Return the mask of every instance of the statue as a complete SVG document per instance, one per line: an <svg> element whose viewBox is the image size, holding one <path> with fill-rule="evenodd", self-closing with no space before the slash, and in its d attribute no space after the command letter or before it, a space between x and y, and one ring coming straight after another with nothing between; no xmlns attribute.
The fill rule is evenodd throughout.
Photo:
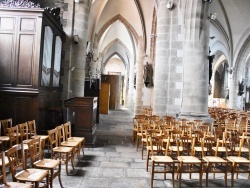
<svg viewBox="0 0 250 188"><path fill-rule="evenodd" d="M144 82L145 86L148 87L150 86L152 77L152 68L148 63L147 61L147 63L144 67L144 76L143 74Z"/></svg>
<svg viewBox="0 0 250 188"><path fill-rule="evenodd" d="M242 96L240 95L244 94L244 80L243 78L241 82L239 82L238 87L238 96Z"/></svg>

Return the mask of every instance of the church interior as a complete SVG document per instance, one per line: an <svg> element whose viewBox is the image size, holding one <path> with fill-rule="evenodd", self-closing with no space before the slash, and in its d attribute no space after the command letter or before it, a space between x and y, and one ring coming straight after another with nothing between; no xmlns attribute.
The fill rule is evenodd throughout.
<svg viewBox="0 0 250 188"><path fill-rule="evenodd" d="M2 160L7 164L2 166L3 177L2 182L9 181L17 186L37 186L42 182L45 186L64 187L61 182L70 182L65 186L70 187L74 180L79 181L76 187L128 187L186 187L217 186L249 186L250 162L250 25L249 0L30 0L0 0L0 147L2 147ZM52 158L60 158L60 162L52 161L59 170L57 174L53 175L52 168L39 172L42 176L38 182L29 180L28 184L15 175L10 148L18 145L22 151L23 168L27 168L27 161L32 161L32 154L38 153L40 158L50 154ZM162 165L167 166L162 173L167 174L167 180L158 174L157 168ZM57 137L56 147L62 147L60 151L52 147L53 137ZM87 165L93 171L91 175L83 173ZM212 178L211 173L220 174L218 182ZM96 154L100 155L95 164L90 159ZM139 181L134 178L143 171ZM123 159L126 163L119 164L118 158ZM60 182L51 181L57 176ZM111 161L110 151L116 161ZM10 173L3 172L10 166ZM35 173L35 165L29 173ZM58 155L64 155L64 162ZM131 163L138 166L131 169ZM183 175L190 173L190 178ZM105 172L113 177L105 176ZM85 181L80 178L86 176Z"/></svg>

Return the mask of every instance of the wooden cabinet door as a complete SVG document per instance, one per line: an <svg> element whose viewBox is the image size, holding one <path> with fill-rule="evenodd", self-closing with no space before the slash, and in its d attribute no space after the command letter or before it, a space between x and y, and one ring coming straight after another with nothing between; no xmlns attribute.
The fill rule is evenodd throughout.
<svg viewBox="0 0 250 188"><path fill-rule="evenodd" d="M101 83L100 101L100 114L108 114L109 112L109 106L110 90L110 84L108 83Z"/></svg>

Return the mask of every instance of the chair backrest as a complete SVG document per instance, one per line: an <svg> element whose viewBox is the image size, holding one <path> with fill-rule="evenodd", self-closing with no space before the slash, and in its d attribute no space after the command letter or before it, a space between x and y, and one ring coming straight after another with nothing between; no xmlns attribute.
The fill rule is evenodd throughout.
<svg viewBox="0 0 250 188"><path fill-rule="evenodd" d="M19 143L19 133L18 126L15 126L8 128L8 134L9 138L10 146L11 147L14 145Z"/></svg>
<svg viewBox="0 0 250 188"><path fill-rule="evenodd" d="M42 144L41 141L40 137L37 138L33 139L32 139L27 142L26 142L28 146L28 150L30 155L31 160L31 164L33 167L34 162L35 162L42 159L42 155L43 156L41 144Z"/></svg>
<svg viewBox="0 0 250 188"><path fill-rule="evenodd" d="M30 137L37 135L36 128L36 124L35 120L31 120L33 121L29 121L27 122L28 124L29 131L28 132Z"/></svg>
<svg viewBox="0 0 250 188"><path fill-rule="evenodd" d="M10 149L6 151L6 154L8 158L10 166L10 171L12 175L12 180L15 181L16 181L15 174L16 176L17 170L21 169L25 169L25 167L23 161L25 161L24 158L24 156L23 143L22 143L11 147Z"/></svg>
<svg viewBox="0 0 250 188"><path fill-rule="evenodd" d="M5 163L5 152L3 151L2 150L0 158L1 160L1 166L0 177L2 184L6 184L6 170L5 166L6 168Z"/></svg>
<svg viewBox="0 0 250 188"><path fill-rule="evenodd" d="M71 135L71 124L69 120L68 122L67 122L62 126L64 126L65 140L67 141L69 137L70 139Z"/></svg>
<svg viewBox="0 0 250 188"><path fill-rule="evenodd" d="M27 140L28 138L28 134L29 128L27 122L23 122L25 123L18 124L18 126L20 137L21 143L23 140Z"/></svg>
<svg viewBox="0 0 250 188"><path fill-rule="evenodd" d="M58 143L60 147L61 143L65 141L65 139L64 126L62 125L60 125L56 127L57 131Z"/></svg>
<svg viewBox="0 0 250 188"><path fill-rule="evenodd" d="M58 147L58 142L57 129L53 129L46 131L48 132L49 140L49 145L51 150L51 152L54 147Z"/></svg>
<svg viewBox="0 0 250 188"><path fill-rule="evenodd" d="M7 129L11 127L12 127L12 118L8 118L10 119L5 119L0 121L1 127L1 135L4 136L8 135L8 130Z"/></svg>

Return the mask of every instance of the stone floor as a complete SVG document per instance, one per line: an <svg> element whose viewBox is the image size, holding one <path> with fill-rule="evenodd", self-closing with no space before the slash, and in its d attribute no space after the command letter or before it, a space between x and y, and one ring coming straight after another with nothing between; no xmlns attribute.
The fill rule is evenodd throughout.
<svg viewBox="0 0 250 188"><path fill-rule="evenodd" d="M70 175L66 176L64 164L62 171L62 181L65 188L99 188L103 187L110 188L108 187L117 188L145 188L150 187L150 169L147 173L145 160L141 160L141 149L137 153L135 146L131 141L132 127L132 117L128 111L124 110L117 111L112 111L107 115L101 115L99 124L96 132L97 138L95 147L91 148L85 148L85 153L79 162L76 163L76 169L70 171ZM156 175L157 180L154 181L154 187L172 187L171 176L167 174L167 180L163 181L163 174ZM193 175L191 180L187 176L183 176L182 187L199 187L198 179L198 175ZM216 174L215 180L211 177L209 181L209 187L224 187L224 179L222 174ZM239 179L235 181L235 187L250 187L250 180L248 180L246 175L239 175ZM60 186L57 178L55 178L53 186L55 188L59 188ZM205 173L203 176L203 186L205 186ZM228 185L230 185L230 175L228 175ZM174 185L178 185L176 179Z"/></svg>

